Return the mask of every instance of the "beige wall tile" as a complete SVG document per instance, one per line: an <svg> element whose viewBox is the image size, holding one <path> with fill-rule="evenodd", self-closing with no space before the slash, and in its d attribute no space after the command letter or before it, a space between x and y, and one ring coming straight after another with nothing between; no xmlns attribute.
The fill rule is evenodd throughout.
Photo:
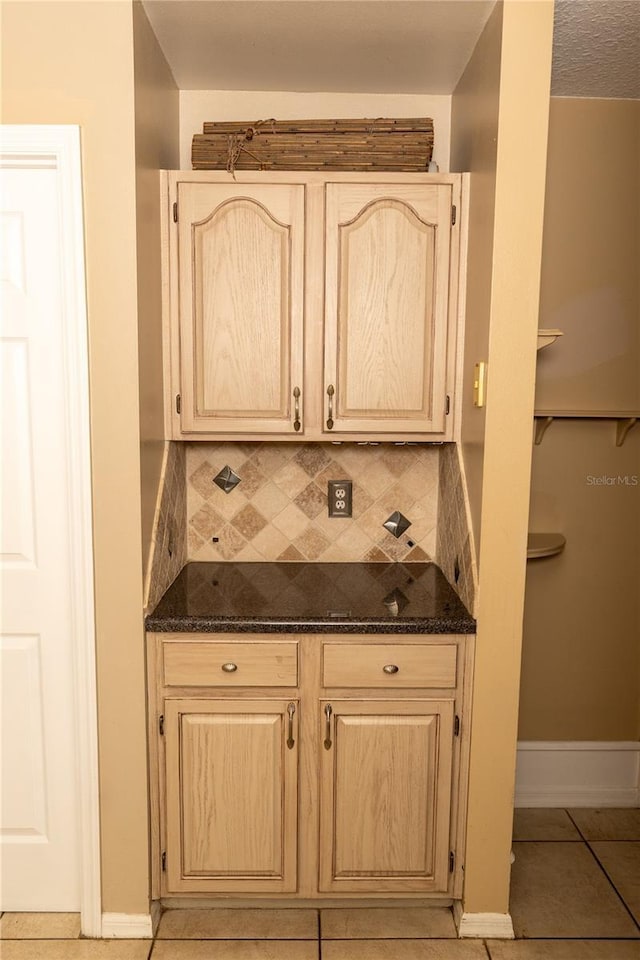
<svg viewBox="0 0 640 960"><path fill-rule="evenodd" d="M254 538L252 545L262 556L266 560L273 560L283 552L290 544L289 539L277 527L269 525Z"/></svg>
<svg viewBox="0 0 640 960"><path fill-rule="evenodd" d="M279 514L273 519L272 524L291 541L302 534L306 529L309 522L307 516L292 502Z"/></svg>

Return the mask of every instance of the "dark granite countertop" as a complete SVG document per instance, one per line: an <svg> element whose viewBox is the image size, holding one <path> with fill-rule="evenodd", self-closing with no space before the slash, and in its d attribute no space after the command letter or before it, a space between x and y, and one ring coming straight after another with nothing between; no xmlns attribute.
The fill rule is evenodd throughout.
<svg viewBox="0 0 640 960"><path fill-rule="evenodd" d="M146 621L147 630L153 632L216 632L418 634L475 633L475 622L436 564L430 563L371 563L191 562L185 566Z"/></svg>

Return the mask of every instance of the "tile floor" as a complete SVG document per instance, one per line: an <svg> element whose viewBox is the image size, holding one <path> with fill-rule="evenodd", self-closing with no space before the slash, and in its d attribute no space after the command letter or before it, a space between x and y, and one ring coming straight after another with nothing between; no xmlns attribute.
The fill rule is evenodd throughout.
<svg viewBox="0 0 640 960"><path fill-rule="evenodd" d="M514 853L510 908L517 940L457 940L451 912L447 908L309 909L267 910L167 910L163 915L154 941L122 940L97 941L80 939L77 914L10 914L0 915L0 957L4 960L640 960L640 809L611 810L561 809L516 810L514 821Z"/></svg>

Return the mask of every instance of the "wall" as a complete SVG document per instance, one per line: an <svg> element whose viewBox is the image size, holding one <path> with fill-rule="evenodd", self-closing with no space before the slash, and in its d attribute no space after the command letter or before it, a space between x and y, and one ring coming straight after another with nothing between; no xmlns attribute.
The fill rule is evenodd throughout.
<svg viewBox="0 0 640 960"><path fill-rule="evenodd" d="M142 602L142 562L140 542L140 454L138 420L138 371L134 129L132 11L129 2L4 2L2 9L2 121L9 123L69 123L81 125L84 183L91 408L91 431L101 815L103 911L148 914L148 829Z"/></svg>
<svg viewBox="0 0 640 960"><path fill-rule="evenodd" d="M496 174L501 44L502 40L502 4L497 4L452 97L451 170L470 172L470 191L467 268L465 337L463 371L463 411L461 441L473 526L478 548L481 523L482 481L484 450L485 408L474 408L472 391L474 363L488 358Z"/></svg>
<svg viewBox="0 0 640 960"><path fill-rule="evenodd" d="M468 334L465 393L463 399L463 449L470 476L469 492L479 545L476 660L475 665L463 912L507 915L508 910L519 683L531 454L531 442L553 18L553 2L506 0L493 12L452 101L452 156L473 173L466 330ZM472 360L488 359L487 407L483 438L470 405L469 365ZM483 239L490 240L493 220L492 252L480 249ZM487 347L487 354L473 357L470 351ZM494 160L492 138L497 137ZM490 268L490 286L485 282Z"/></svg>
<svg viewBox="0 0 640 960"><path fill-rule="evenodd" d="M179 122L179 95L170 70L149 23L141 3L135 0L133 10L136 188L137 273L138 285L138 334L141 470L142 542L143 561L148 569L153 522L160 481L164 447L162 326L162 292L159 170L176 168L179 162L178 140Z"/></svg>
<svg viewBox="0 0 640 960"><path fill-rule="evenodd" d="M434 148L433 159L439 164L440 172L449 172L450 115L451 96L333 93L301 93L274 91L203 91L183 90L180 94L180 169L191 170L191 144L194 134L201 133L203 121L250 121L273 118L280 120L312 119L398 117L432 117L434 122Z"/></svg>
<svg viewBox="0 0 640 960"><path fill-rule="evenodd" d="M540 446L534 447L530 528L535 531L561 531L568 541L561 556L527 564L520 721L521 740L633 740L640 734L640 593L640 427L633 428L622 447L615 446L615 422L554 421ZM541 289L541 325L563 329L565 335L538 355L536 407L550 409L640 409L640 209L628 200L640 194L640 101L553 99L551 104ZM606 150L594 149L594 131Z"/></svg>

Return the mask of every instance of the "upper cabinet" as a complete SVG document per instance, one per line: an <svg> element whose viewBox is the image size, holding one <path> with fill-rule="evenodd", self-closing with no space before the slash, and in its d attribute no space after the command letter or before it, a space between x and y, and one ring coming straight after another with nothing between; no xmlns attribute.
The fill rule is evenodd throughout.
<svg viewBox="0 0 640 960"><path fill-rule="evenodd" d="M240 192L235 184L189 183L180 185L178 235L181 428L184 433L289 433L296 429L294 392L300 394L303 374L304 187L285 184L249 185Z"/></svg>
<svg viewBox="0 0 640 960"><path fill-rule="evenodd" d="M444 185L330 184L326 187L324 377L327 406L326 428L334 432L387 433L445 433L449 259L451 240L451 189Z"/></svg>
<svg viewBox="0 0 640 960"><path fill-rule="evenodd" d="M456 347L458 327L460 176L333 174L235 174L195 172L166 175L165 385L168 439L255 438L322 440L339 439L453 440Z"/></svg>

